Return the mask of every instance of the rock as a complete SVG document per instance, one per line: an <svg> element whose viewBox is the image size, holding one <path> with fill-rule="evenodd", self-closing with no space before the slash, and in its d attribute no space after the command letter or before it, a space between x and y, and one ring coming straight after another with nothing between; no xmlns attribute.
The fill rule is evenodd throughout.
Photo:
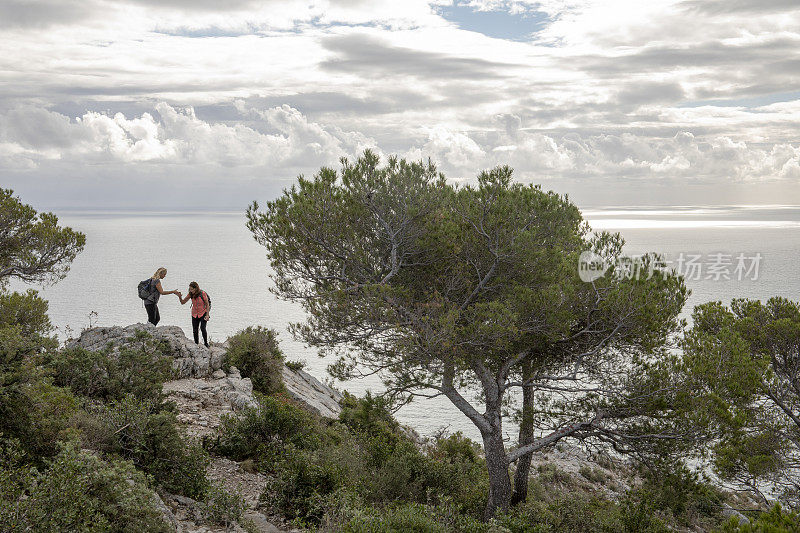
<svg viewBox="0 0 800 533"><path fill-rule="evenodd" d="M244 514L244 520L249 520L258 532L263 533L280 533L284 530L279 530L276 526L269 522L263 514L255 511L249 511Z"/></svg>
<svg viewBox="0 0 800 533"><path fill-rule="evenodd" d="M171 529L178 533L182 533L182 529L178 521L170 509L166 505L160 496L155 492L153 492L153 499L155 504L157 508L161 513L164 517L165 521L170 525Z"/></svg>
<svg viewBox="0 0 800 533"><path fill-rule="evenodd" d="M747 517L737 510L732 508L727 503L723 503L722 515L726 521L733 517L737 517L739 525L748 524L751 522Z"/></svg>
<svg viewBox="0 0 800 533"><path fill-rule="evenodd" d="M321 382L303 370L292 370L284 365L282 375L284 384L289 395L294 399L302 404L311 411L328 418L337 418L341 410L340 401L342 397L341 393Z"/></svg>
<svg viewBox="0 0 800 533"><path fill-rule="evenodd" d="M214 342L209 348L196 344L187 338L182 329L176 326L154 326L148 323L125 326L98 327L85 330L80 337L68 343L69 347L80 347L95 351L111 346L114 351L132 343L138 331L146 332L156 339L164 342L171 358L176 381L165 384L165 390L174 392L186 399L198 400L200 404L188 406L192 409L206 409L204 402L227 404L234 411L256 406L251 379L242 377L237 368L231 367L226 375L221 369L227 345ZM341 410L339 403L343 396L338 391L324 384L303 370L293 370L283 365L282 378L288 394L312 412L324 417L337 418ZM187 378L195 381L177 383Z"/></svg>
<svg viewBox="0 0 800 533"><path fill-rule="evenodd" d="M191 436L199 438L211 434L219 426L221 417L249 407L257 407L257 403L253 395L252 383L249 378L226 376L220 379L208 378L185 378L164 383L163 390L176 405L179 413L178 418L180 422L186 426L187 431Z"/></svg>
<svg viewBox="0 0 800 533"><path fill-rule="evenodd" d="M95 351L101 350L110 345L116 350L130 343L138 331L143 331L149 334L154 338L165 343L168 350L168 354L173 358L172 365L176 378L199 377L209 376L221 368L225 350L221 345L215 344L208 348L197 344L187 338L181 328L176 326L162 326L158 327L148 324L135 324L124 327L119 326L90 328L82 333L80 337L68 343L68 347L82 347L88 350Z"/></svg>

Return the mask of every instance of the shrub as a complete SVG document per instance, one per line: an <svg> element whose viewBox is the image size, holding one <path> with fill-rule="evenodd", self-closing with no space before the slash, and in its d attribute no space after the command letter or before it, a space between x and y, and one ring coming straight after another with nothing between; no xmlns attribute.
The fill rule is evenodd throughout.
<svg viewBox="0 0 800 533"><path fill-rule="evenodd" d="M381 506L391 502L437 503L448 502L454 516L462 512L479 515L485 505L488 492L488 485L482 463L471 443L459 435L444 438L428 447L427 453L406 436L388 411L384 402L369 395L360 400L348 395L343 402L344 408L340 416L341 425L334 424L317 435L323 446L285 450L270 467L274 473L263 498L287 518L300 520L303 524L318 524L326 513L335 513L330 498L343 491L355 495L367 503ZM318 424L317 432L323 431Z"/></svg>
<svg viewBox="0 0 800 533"><path fill-rule="evenodd" d="M202 513L205 519L214 524L217 524L229 528L236 522L240 520L247 508L246 503L242 496L238 493L226 491L221 485L215 483L210 486L201 505Z"/></svg>
<svg viewBox="0 0 800 533"><path fill-rule="evenodd" d="M63 428L63 418L58 415L68 412L74 405L68 391L62 391L42 384L43 373L34 366L34 358L47 351L55 348L57 344L54 340L33 334L24 334L21 325L0 326L0 434L18 438L26 451L35 455L52 455L58 452L52 437ZM36 431L38 427L46 427L49 435L38 435ZM62 398L51 401L57 393L64 393Z"/></svg>
<svg viewBox="0 0 800 533"><path fill-rule="evenodd" d="M434 439L433 443L428 445L427 450L428 454L434 459L444 461L452 464L459 463L463 463L474 464L483 462L480 456L481 447L479 445L467 438L466 439L460 431L447 436L441 435Z"/></svg>
<svg viewBox="0 0 800 533"><path fill-rule="evenodd" d="M348 492L339 492L326 499L327 511L319 530L325 532L372 533L403 533L407 532L456 533L500 533L499 529L492 529L492 525L470 517L458 514L446 505L433 506L414 503L397 504L380 507L367 506L358 496Z"/></svg>
<svg viewBox="0 0 800 533"><path fill-rule="evenodd" d="M166 490L196 499L202 499L208 486L205 470L209 462L208 454L198 445L188 444L178 428L175 412L161 409L160 405L152 400L136 398L131 394L107 404L95 404L89 407L88 418L76 420L76 426L81 429L85 444L91 448L109 454L115 454L132 461L135 465L153 476L156 482Z"/></svg>
<svg viewBox="0 0 800 533"><path fill-rule="evenodd" d="M38 296L38 292L29 288L25 293L11 292L0 292L0 328L18 325L22 334L27 337L47 337L53 330L51 323L47 314L48 308L48 302Z"/></svg>
<svg viewBox="0 0 800 533"><path fill-rule="evenodd" d="M78 408L78 399L73 396L69 390L54 386L45 380L43 372L34 366L30 356L36 354L42 346L38 339L27 338L21 335L18 327L0 328L0 433L19 440L24 450L34 458L55 456L59 449L57 442L68 428L70 418Z"/></svg>
<svg viewBox="0 0 800 533"><path fill-rule="evenodd" d="M546 533L568 531L591 533L625 532L630 533L665 533L669 531L664 524L650 513L641 509L631 509L600 498L581 495L559 497L548 502L538 500L530 501L511 510L506 514L497 517L497 522L514 533Z"/></svg>
<svg viewBox="0 0 800 533"><path fill-rule="evenodd" d="M170 530L156 506L153 493L148 489L143 475L135 470L131 464L124 461L106 462L97 457L82 451L73 443L66 443L58 455L51 461L47 470L41 473L29 470L23 479L9 486L8 478L0 475L0 482L4 485L0 491L4 501L0 505L0 522L13 529L55 533L64 531L101 532L145 531L158 533ZM19 463L19 454L5 452L0 459L2 470L26 471Z"/></svg>
<svg viewBox="0 0 800 533"><path fill-rule="evenodd" d="M294 360L290 361L286 361L285 364L288 368L296 372L304 369L306 365L307 364L303 361L299 360Z"/></svg>
<svg viewBox="0 0 800 533"><path fill-rule="evenodd" d="M43 365L52 371L55 383L60 386L68 386L77 394L97 399L110 400L120 399L129 393L144 399L162 400L162 384L171 376L171 359L165 355L164 347L144 333L140 332L135 339L136 344L114 351L109 347L104 350L94 352L79 348L65 349L43 358Z"/></svg>
<svg viewBox="0 0 800 533"><path fill-rule="evenodd" d="M226 372L232 365L239 369L243 377L249 377L252 381L254 390L266 394L272 394L283 390L282 373L284 355L278 347L277 334L274 330L260 327L247 327L228 339L228 349L225 356L224 365Z"/></svg>
<svg viewBox="0 0 800 533"><path fill-rule="evenodd" d="M323 515L325 496L329 495L344 485L347 475L345 466L335 461L330 461L330 455L323 453L323 448L320 452L297 450L293 453L286 454L277 466L275 475L270 477L261 499L288 519L298 520L304 524L318 524Z"/></svg>
<svg viewBox="0 0 800 533"><path fill-rule="evenodd" d="M206 446L215 453L237 461L252 459L262 464L272 464L287 448L294 449L313 448L319 445L322 432L321 428L313 416L290 403L282 397L259 396L259 407L247 409L236 415L223 416L217 435L212 439L206 439Z"/></svg>
<svg viewBox="0 0 800 533"><path fill-rule="evenodd" d="M630 492L627 500L646 502L653 510L666 519L671 519L682 525L698 524L704 526L718 521L722 504L722 495L707 482L700 479L697 473L692 472L683 465L674 465L666 472L664 466L657 471L644 471L644 484Z"/></svg>
<svg viewBox="0 0 800 533"><path fill-rule="evenodd" d="M24 452L18 440L4 438L0 434L0 523L8 530L12 531L23 530L25 526L23 510L19 504L27 489L35 484L37 472L35 468L24 464Z"/></svg>
<svg viewBox="0 0 800 533"><path fill-rule="evenodd" d="M721 527L715 530L715 533L797 533L800 529L800 514L794 511L785 512L779 504L775 504L769 511L761 513L756 520L750 523L740 524L738 518L732 517Z"/></svg>
<svg viewBox="0 0 800 533"><path fill-rule="evenodd" d="M70 431L71 422L76 413L81 412L79 407L80 401L69 390L52 385L43 380L35 380L23 387L25 412L16 414L16 431L10 434L19 438L26 452L33 458L50 457L58 453L60 446L59 442L65 439Z"/></svg>
<svg viewBox="0 0 800 533"><path fill-rule="evenodd" d="M424 533L448 533L452 530L437 522L435 517L431 515L430 510L421 504L406 504L394 508L377 510L371 509L353 516L346 522L340 525L340 530L344 533L403 533L407 532Z"/></svg>
<svg viewBox="0 0 800 533"><path fill-rule="evenodd" d="M608 476L602 469L594 467L584 465L579 468L579 474L588 481L598 484L603 484L608 480Z"/></svg>

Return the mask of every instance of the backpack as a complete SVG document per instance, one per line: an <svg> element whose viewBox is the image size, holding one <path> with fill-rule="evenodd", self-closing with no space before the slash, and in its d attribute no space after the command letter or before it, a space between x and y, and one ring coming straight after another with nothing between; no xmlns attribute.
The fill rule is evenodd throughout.
<svg viewBox="0 0 800 533"><path fill-rule="evenodd" d="M141 281L138 285L138 293L139 297L143 300L148 300L155 291L155 287L152 282L152 278L145 280Z"/></svg>
<svg viewBox="0 0 800 533"><path fill-rule="evenodd" d="M211 299L207 292L205 291L201 291L201 295L200 296L202 302L203 296L204 294L207 305L206 314L205 312L204 317L209 317L204 319L209 321L210 316L211 304Z"/></svg>

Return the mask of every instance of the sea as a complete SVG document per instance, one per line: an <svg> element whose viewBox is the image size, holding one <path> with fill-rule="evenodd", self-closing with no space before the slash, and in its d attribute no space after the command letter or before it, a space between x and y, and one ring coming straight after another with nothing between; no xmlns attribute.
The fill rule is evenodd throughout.
<svg viewBox="0 0 800 533"><path fill-rule="evenodd" d="M49 303L49 314L61 341L78 335L84 328L146 322L146 314L136 290L138 282L151 276L162 265L169 271L162 283L165 290L177 289L186 294L190 281L196 281L211 297L214 306L208 328L212 341L222 341L243 328L257 325L277 329L285 359L304 362L306 370L318 378L357 395L381 390L380 381L374 378L342 383L330 380L326 367L331 362L287 333L288 324L305 320L304 311L296 304L280 300L271 293L270 267L263 247L256 243L246 228L244 212L59 211L59 222L87 234L86 249L76 258L67 277L54 285L36 288ZM594 231L620 232L626 241L625 253L634 256L653 251L662 255L668 266L683 274L692 293L683 313L688 320L695 305L716 299L728 304L732 298L766 299L776 295L800 301L800 206L772 205L734 205L730 206L582 207L582 212ZM397 411L397 418L424 436L459 431L478 441L480 435L468 419L443 398L417 400ZM161 325L178 325L191 336L190 304L181 305L174 295L161 296ZM509 422L505 431L510 437L517 429ZM17 290L27 288L17 282L11 288Z"/></svg>

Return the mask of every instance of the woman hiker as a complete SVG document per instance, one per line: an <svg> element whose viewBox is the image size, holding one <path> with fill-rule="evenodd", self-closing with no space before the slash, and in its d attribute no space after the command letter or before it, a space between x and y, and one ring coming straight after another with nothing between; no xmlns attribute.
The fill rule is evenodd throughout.
<svg viewBox="0 0 800 533"><path fill-rule="evenodd" d="M163 267L159 267L150 280L150 294L148 298L144 300L144 305L148 315L148 321L154 325L157 325L160 320L160 316L157 304L161 294L176 294L180 299L180 293L176 290L168 291L164 291L161 284L161 280L167 275L167 269Z"/></svg>
<svg viewBox="0 0 800 533"><path fill-rule="evenodd" d="M202 333L204 344L207 348L209 346L208 341L206 325L209 319L210 301L206 292L201 290L197 282L193 281L189 285L189 291L186 297L181 297L179 292L180 303L184 304L191 298L192 302L191 311L193 335L195 343L199 345L198 326Z"/></svg>

